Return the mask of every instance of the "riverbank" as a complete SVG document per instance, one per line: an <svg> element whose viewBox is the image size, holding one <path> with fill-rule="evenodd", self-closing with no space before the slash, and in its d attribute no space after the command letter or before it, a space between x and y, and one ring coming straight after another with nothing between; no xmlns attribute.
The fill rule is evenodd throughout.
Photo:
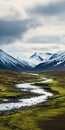
<svg viewBox="0 0 65 130"><path fill-rule="evenodd" d="M44 88L41 88L41 84L44 85L41 83L52 82L53 80L49 78L41 78L42 77L38 75L40 74L31 74L32 75L38 76L41 80L42 79L42 81L38 81L38 86L37 84L36 86L37 83L31 83L33 82L28 83L27 81L27 83L23 83L15 85L15 87L21 92L19 93L24 92L29 92L31 96L29 98L27 94L27 98L19 97L21 98L17 97L15 103L13 99L15 98L12 98L8 99L10 98L4 99L5 100L1 101L0 106L0 113L6 112L7 110L7 112L10 111L14 110L14 113L17 108L18 110L21 109L22 111L22 108L29 107L36 105L40 103L45 102L51 97L53 96L53 93L50 92L51 88L50 90L47 86L46 90L47 90L46 92ZM32 92L34 96L32 98ZM28 75L30 75L30 74L29 72ZM37 94L37 96L34 95Z"/></svg>

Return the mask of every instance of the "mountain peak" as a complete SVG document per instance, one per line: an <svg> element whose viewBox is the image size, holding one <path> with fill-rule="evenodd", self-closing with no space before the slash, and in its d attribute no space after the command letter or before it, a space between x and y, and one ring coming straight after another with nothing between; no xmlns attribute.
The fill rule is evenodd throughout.
<svg viewBox="0 0 65 130"><path fill-rule="evenodd" d="M40 54L35 52L30 58L30 59L34 59L39 61L43 61L44 60L40 55Z"/></svg>

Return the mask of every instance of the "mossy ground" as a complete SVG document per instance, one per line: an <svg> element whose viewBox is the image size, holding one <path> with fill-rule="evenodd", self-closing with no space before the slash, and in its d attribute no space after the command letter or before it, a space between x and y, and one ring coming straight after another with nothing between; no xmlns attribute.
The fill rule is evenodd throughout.
<svg viewBox="0 0 65 130"><path fill-rule="evenodd" d="M50 77L54 79L53 82L49 83L45 83L47 85L54 91L56 92L54 96L51 99L44 103L40 104L38 104L37 106L29 107L28 109L28 107L22 110L21 108L20 110L13 112L8 112L4 113L4 115L1 114L0 117L0 130L65 130L65 124L63 124L61 123L65 121L65 72L63 71L56 71L58 72L54 72L40 73L41 76L46 77ZM39 80L38 77L34 76L31 76L25 73L8 72L4 71L0 71L0 100L2 100L8 96L14 96L16 98L18 96L23 95L23 92L20 92L14 85L18 83L30 81L31 82L35 81ZM59 120L62 116L62 120L63 121ZM51 127L48 125L52 123ZM28 93L24 93L25 96ZM42 87L44 87L44 83L43 85Z"/></svg>

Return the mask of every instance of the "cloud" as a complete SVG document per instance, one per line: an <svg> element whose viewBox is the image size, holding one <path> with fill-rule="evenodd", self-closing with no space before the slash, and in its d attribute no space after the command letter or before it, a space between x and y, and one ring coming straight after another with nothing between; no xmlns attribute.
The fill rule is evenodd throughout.
<svg viewBox="0 0 65 130"><path fill-rule="evenodd" d="M28 39L27 42L32 43L53 43L60 42L61 41L61 37L57 35L44 35L40 36L36 36Z"/></svg>
<svg viewBox="0 0 65 130"><path fill-rule="evenodd" d="M65 45L65 8L65 0L45 0L47 1L39 0L30 0L32 1L26 0L23 1L19 0L20 1L16 0L4 0L0 1L0 48L13 51L26 52L24 51L31 52L36 50L43 51L47 51L59 50L59 45L61 49L64 49ZM58 48L56 47L58 46ZM57 43L57 46L56 45Z"/></svg>
<svg viewBox="0 0 65 130"><path fill-rule="evenodd" d="M16 21L18 20L14 21L9 20L11 21L7 20L0 20L0 46L2 44L6 44L7 43L8 44L18 39L21 40L22 40L24 35L30 28L34 28L38 26L39 26L39 24L33 20L30 19L26 20L28 19L24 20L21 20L19 21L20 20Z"/></svg>
<svg viewBox="0 0 65 130"><path fill-rule="evenodd" d="M28 10L29 13L40 15L49 16L53 16L57 15L55 16L62 14L64 14L65 12L65 0L59 0L61 1L50 2L44 5L36 5L38 6L31 8L33 9Z"/></svg>

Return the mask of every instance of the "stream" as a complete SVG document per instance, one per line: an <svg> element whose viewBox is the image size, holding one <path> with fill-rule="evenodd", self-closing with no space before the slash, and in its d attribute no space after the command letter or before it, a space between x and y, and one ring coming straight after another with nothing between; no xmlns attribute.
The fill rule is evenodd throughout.
<svg viewBox="0 0 65 130"><path fill-rule="evenodd" d="M13 102L13 101L9 103L10 102L0 103L0 110L1 112L4 111L12 110L15 109L13 110L17 109L30 106L36 105L43 102L47 101L49 97L53 96L54 95L50 92L47 92L47 91L41 88L41 86L35 86L34 83L24 83L20 84L17 84L16 87L20 89L22 91L26 91L37 94L40 96L29 97L31 98L18 99L18 101L17 102ZM48 78L43 78L44 79L40 82L46 83L47 82L52 82L52 79Z"/></svg>

